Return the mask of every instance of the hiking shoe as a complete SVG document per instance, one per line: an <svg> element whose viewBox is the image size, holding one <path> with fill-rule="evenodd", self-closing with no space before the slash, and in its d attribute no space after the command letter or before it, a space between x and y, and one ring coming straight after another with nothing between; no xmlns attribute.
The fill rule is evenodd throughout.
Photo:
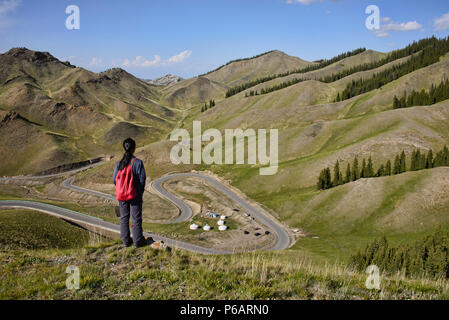
<svg viewBox="0 0 449 320"><path fill-rule="evenodd" d="M134 246L137 248L150 245L153 243L154 243L154 241L152 237L145 237L136 245Z"/></svg>
<svg viewBox="0 0 449 320"><path fill-rule="evenodd" d="M128 242L130 243L123 244L123 247L127 248L128 247L132 246L133 242Z"/></svg>

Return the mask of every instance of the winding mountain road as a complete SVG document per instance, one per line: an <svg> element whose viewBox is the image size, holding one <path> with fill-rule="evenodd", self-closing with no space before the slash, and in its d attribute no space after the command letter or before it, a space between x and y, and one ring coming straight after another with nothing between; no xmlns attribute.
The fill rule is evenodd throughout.
<svg viewBox="0 0 449 320"><path fill-rule="evenodd" d="M120 234L120 226L116 224L102 220L102 219L78 212L52 205L39 202L19 200L2 200L0 203L0 208L17 208L30 209L46 213L51 215L80 225L85 227L89 226L94 229L97 228L106 231ZM152 237L155 241L162 240L168 247L174 247L204 254L230 254L231 252L207 248L185 242L179 241L166 237L152 233L144 232L145 237Z"/></svg>
<svg viewBox="0 0 449 320"><path fill-rule="evenodd" d="M256 219L261 222L275 234L277 238L275 245L268 250L280 250L288 248L290 244L290 237L285 227L274 219L270 214L266 212L261 208L257 208L231 190L231 189L221 183L217 180L209 176L198 173L178 173L164 176L152 182L152 187L164 197L171 201L181 209L181 215L184 220L189 219L192 213L191 208L183 201L167 191L163 186L164 182L170 179L177 178L193 177L203 179L223 194L241 206L246 211L252 215ZM182 207L187 207L188 209L184 213Z"/></svg>
<svg viewBox="0 0 449 320"><path fill-rule="evenodd" d="M284 226L268 213L261 208L254 206L238 195L228 187L211 177L200 173L178 173L164 176L155 180L151 183L151 187L162 197L171 202L178 207L180 211L180 215L169 223L177 223L185 221L192 217L192 210L190 206L181 199L168 191L163 187L163 183L171 179L178 178L193 177L203 179L226 196L237 203L246 211L272 231L276 236L276 243L267 250L280 250L288 248L290 244L290 238L289 234ZM109 232L120 233L120 229L119 225L105 221L101 219L81 213L56 206L39 202L19 200L4 200L0 202L0 208L25 208L39 211L76 223L94 228L99 228ZM207 248L181 241L176 240L155 234L145 232L145 236L150 236L155 240L161 240L169 246L175 247L195 252L206 254L230 254L231 252ZM114 201L116 201L115 197L109 194L76 186L72 184L74 176L70 176L61 183L64 188ZM47 178L72 174L96 166L103 164L103 162L81 168L68 172L42 176L2 177L0 181L11 180L21 180Z"/></svg>

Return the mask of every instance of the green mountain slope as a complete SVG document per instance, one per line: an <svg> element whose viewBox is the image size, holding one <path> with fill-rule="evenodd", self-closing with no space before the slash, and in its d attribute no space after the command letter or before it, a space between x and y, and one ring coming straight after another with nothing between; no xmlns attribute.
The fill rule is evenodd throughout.
<svg viewBox="0 0 449 320"><path fill-rule="evenodd" d="M209 170L223 178L261 204L291 227L300 229L306 234L291 248L321 259L344 261L358 248L385 234L392 242L415 239L438 228L448 229L449 169L444 167L379 178L363 179L327 190L317 191L316 183L322 168L332 168L338 159L342 171L357 155L360 161L372 157L375 169L402 151L406 154L408 167L412 153L415 149L436 151L449 144L449 100L434 105L397 109L392 109L393 97L414 90L426 90L446 79L449 71L449 60L446 55L438 62L405 75L377 89L341 102L333 102L337 94L354 80L371 78L374 74L406 62L411 56L404 57L374 69L355 73L332 83L324 83L313 79L331 75L368 62L380 61L386 55L368 50L318 70L274 79L250 88L256 91L300 76L304 81L267 94L245 97L244 91L227 98L217 98L216 106L203 112L193 103L186 107L182 127L192 131L192 120L201 120L203 131L209 128L218 128L223 134L225 129L240 128L279 129L279 171L273 176L259 176L259 165L192 165L176 166L171 163L169 155L173 142L163 140L138 150L138 156L144 159L148 170L156 177L173 171ZM111 165L94 170L82 178L108 182ZM172 87L168 86L162 94L167 97L183 86L181 82ZM244 77L239 75L234 79L223 77L224 87ZM224 75L229 65L211 73ZM196 79L188 79L185 84L195 83ZM238 62L244 64L254 60L250 59Z"/></svg>
<svg viewBox="0 0 449 320"><path fill-rule="evenodd" d="M74 159L80 160L103 153L109 153L119 149L122 139L132 136L144 144L159 140L181 119L178 111L158 103L160 93L156 86L145 83L121 69L112 69L98 74L59 61L48 53L29 50L25 48L16 48L0 55L0 110L17 112L22 118L35 125L32 130L38 129L42 132L53 132L51 139L57 147L52 144L33 155L28 154L29 158L20 165L16 165L16 170L8 171L13 168L5 164L1 170L10 174L23 173L30 173L47 169L56 164L68 163ZM18 131L24 130L15 134L4 135L3 139L11 139L11 145L20 143L22 148L31 150L37 147L30 140L14 140L14 136L25 136L29 126L17 126ZM4 147L1 152L13 153L12 149ZM59 152L67 156L58 156ZM51 151L56 154L50 156ZM26 166L24 162L32 164Z"/></svg>
<svg viewBox="0 0 449 320"><path fill-rule="evenodd" d="M299 69L314 63L305 61L299 58L288 55L280 51L275 50L251 59L244 59L240 61L232 62L221 68L204 76L210 79L231 86L244 82L254 80L261 77L277 74L295 69Z"/></svg>
<svg viewBox="0 0 449 320"><path fill-rule="evenodd" d="M211 99L223 99L223 98L228 87L225 85L209 79L205 77L198 77L181 81L168 86L162 89L162 96L161 100L171 107L182 109L187 109L196 106L203 105Z"/></svg>

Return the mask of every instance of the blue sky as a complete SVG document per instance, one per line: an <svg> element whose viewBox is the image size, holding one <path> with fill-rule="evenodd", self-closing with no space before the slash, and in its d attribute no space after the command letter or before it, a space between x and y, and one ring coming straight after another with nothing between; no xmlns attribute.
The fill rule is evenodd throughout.
<svg viewBox="0 0 449 320"><path fill-rule="evenodd" d="M445 38L449 33L449 0L372 0L368 1L344 0L150 0L143 1L89 0L0 0L0 52L4 52L13 47L26 47L30 49L50 52L58 58L96 72L112 67L121 67L139 77L151 79L170 73L191 77L213 69L233 59L252 56L270 50L277 49L309 61L332 57L342 52L362 47L385 52L402 47L413 41L432 35ZM380 8L381 30L371 31L365 27L366 14L365 8L369 5L376 5ZM67 15L65 11L68 5L77 5L80 10L80 30L68 30L65 26Z"/></svg>

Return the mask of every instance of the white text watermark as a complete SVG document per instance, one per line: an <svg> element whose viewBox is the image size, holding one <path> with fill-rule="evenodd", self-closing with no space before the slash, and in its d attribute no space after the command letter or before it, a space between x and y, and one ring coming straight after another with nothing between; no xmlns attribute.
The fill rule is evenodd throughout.
<svg viewBox="0 0 449 320"><path fill-rule="evenodd" d="M66 280L66 288L70 290L78 290L80 287L80 271L78 267L76 266L68 266L66 269L66 273L70 274L69 275Z"/></svg>
<svg viewBox="0 0 449 320"><path fill-rule="evenodd" d="M278 167L278 129L269 129L269 156L267 153L267 129L258 129L256 134L256 129L225 129L224 144L221 132L217 129L208 129L202 133L201 130L201 121L193 121L193 138L186 129L177 129L172 132L170 136L170 141L179 141L171 150L170 157L172 164L205 164L209 165L214 164L223 164L223 154L224 156L224 164L245 164L245 140L247 140L247 159L246 164L252 164L269 165L259 169L260 175L273 175L277 173ZM209 142L203 149L202 142ZM191 158L191 149L194 155ZM234 148L235 150L235 159L234 156Z"/></svg>
<svg viewBox="0 0 449 320"><path fill-rule="evenodd" d="M78 6L76 5L69 5L68 7L67 5L65 12L70 15L66 18L65 25L68 30L75 30L73 29L79 30L80 28L80 10Z"/></svg>

